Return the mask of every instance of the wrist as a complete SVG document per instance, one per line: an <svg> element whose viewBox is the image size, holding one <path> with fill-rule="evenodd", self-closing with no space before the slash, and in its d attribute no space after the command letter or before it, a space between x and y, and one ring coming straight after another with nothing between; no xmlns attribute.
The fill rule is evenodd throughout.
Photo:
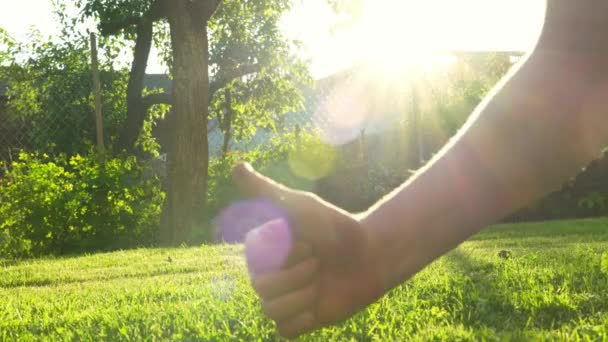
<svg viewBox="0 0 608 342"><path fill-rule="evenodd" d="M375 252L378 270L386 291L398 286L409 279L470 234L461 214L459 207L450 203L457 203L452 197L453 191L442 191L436 192L436 189L425 187L426 191L420 192L416 191L419 186L412 183L409 187L402 188L399 193L390 200L381 203L359 217L360 225L368 232L370 244ZM461 229L447 229L452 225ZM445 190L447 185L440 187Z"/></svg>
<svg viewBox="0 0 608 342"><path fill-rule="evenodd" d="M411 277L412 263L414 255L414 249L407 245L411 245L403 242L403 234L394 235L398 231L402 231L401 225L394 224L389 222L375 211L362 214L357 217L362 228L366 233L370 258L375 268L375 276L378 282L382 287L382 294L399 285L404 281Z"/></svg>

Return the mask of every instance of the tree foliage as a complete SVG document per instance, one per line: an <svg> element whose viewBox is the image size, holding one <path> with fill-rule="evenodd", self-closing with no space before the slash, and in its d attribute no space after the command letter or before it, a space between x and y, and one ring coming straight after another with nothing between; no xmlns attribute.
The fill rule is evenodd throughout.
<svg viewBox="0 0 608 342"><path fill-rule="evenodd" d="M464 123L474 109L497 83L507 72L512 65L510 53L464 53L458 55L455 63L445 73L441 73L424 81L432 105L427 107L427 111L432 112L426 116L431 116L439 125L445 137L452 137Z"/></svg>
<svg viewBox="0 0 608 342"><path fill-rule="evenodd" d="M312 83L306 62L294 57L294 50L298 48L298 42L288 41L282 34L279 28L279 22L283 13L290 8L290 0L249 2L245 1L224 1L209 24L210 34L210 65L214 79L223 84L220 80L232 80L216 92L211 100L211 117L217 117L225 134L232 128L234 139L248 139L255 135L257 128L267 128L276 129L276 123L281 121L281 116L291 111L296 111L303 108L302 88ZM252 66L257 72L233 79L234 72L243 66ZM227 98L225 89L230 91L230 109L232 113L229 124L225 117Z"/></svg>
<svg viewBox="0 0 608 342"><path fill-rule="evenodd" d="M95 127L93 98L91 82L90 53L87 37L80 35L76 38L63 35L56 37L44 37L39 31L32 31L25 42L21 42L5 39L6 48L2 57L4 66L0 72L0 78L8 82L9 114L13 120L28 120L30 127L27 144L33 149L72 153L84 153L94 140ZM125 102L122 97L126 83L126 73L114 69L113 58L116 54L109 48L102 50L103 57L100 67L102 72L104 99L103 106L106 137L109 143L125 119Z"/></svg>
<svg viewBox="0 0 608 342"><path fill-rule="evenodd" d="M284 37L279 27L281 16L291 8L291 0L271 1L257 1L227 0L222 2L208 24L209 53L211 118L217 117L221 122L226 107L225 88L231 89L233 118L231 126L235 139L245 139L255 134L257 128L275 128L274 124L281 114L301 109L303 101L300 89L311 84L311 79L306 61L298 59L294 53L299 47L298 42L289 40ZM165 20L166 14L161 1L145 0L130 1L110 0L79 0L75 2L85 17L92 17L97 21L100 32L105 35L116 35L126 40L138 40L138 26L147 20L154 22L151 37L160 52L161 59L169 70L173 71L173 61L170 29ZM171 103L171 96L159 97L153 103L162 102ZM129 146L121 146L129 150Z"/></svg>
<svg viewBox="0 0 608 342"><path fill-rule="evenodd" d="M238 138L253 135L258 126L273 127L274 119L283 111L298 108L303 99L297 94L300 84L309 80L305 65L291 54L293 43L285 40L280 31L279 20L282 14L290 8L290 1L212 0L142 0L132 1L110 0L76 0L84 16L95 18L103 35L135 40L134 51L127 89L127 119L118 140L117 149L131 150L148 116L149 106L165 102L173 106L170 125L173 135L169 149L169 189L163 217L163 231L167 236L162 239L177 243L183 242L193 227L201 224L206 193L209 158L207 136L209 108L216 108L214 115L225 122L221 125L229 135L233 130ZM143 96L143 80L153 41L157 43L174 79L173 93ZM224 93L224 110L220 110L221 96L213 95ZM236 114L226 119L223 112ZM232 130L233 122L237 128Z"/></svg>

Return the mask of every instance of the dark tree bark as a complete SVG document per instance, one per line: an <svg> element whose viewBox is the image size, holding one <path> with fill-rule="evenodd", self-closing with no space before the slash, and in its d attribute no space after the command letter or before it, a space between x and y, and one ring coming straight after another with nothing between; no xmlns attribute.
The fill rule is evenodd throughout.
<svg viewBox="0 0 608 342"><path fill-rule="evenodd" d="M136 57L132 66L131 75L127 95L128 108L127 119L119 137L119 141L116 147L116 152L124 150L132 152L136 141L141 131L149 109L153 104L173 104L173 98L172 94L165 93L148 95L142 99L141 96L144 86L145 66L142 74L141 64L144 58L138 58L137 50L143 55L146 51L146 46L142 41L141 45L136 43ZM209 99L219 90L224 87L233 79L255 73L260 70L260 66L256 64L242 66L228 73L226 77L210 82L209 89ZM149 56L150 46L148 43L147 53ZM150 25L150 40L151 38L152 27ZM145 61L149 58L146 54ZM138 82L141 76L141 83ZM137 40L139 43L139 34Z"/></svg>
<svg viewBox="0 0 608 342"><path fill-rule="evenodd" d="M128 18L122 22L102 27L103 35L115 34L119 31L131 26L136 26L136 42L127 91L127 117L125 123L120 132L118 141L114 148L116 153L124 150L132 154L135 150L135 144L142 129L150 107L155 104L173 104L172 94L155 94L142 98L146 70L152 43L154 22L165 17L168 5L165 0L156 0L148 12L141 18ZM239 66L222 77L210 83L208 87L209 98L233 79L258 72L261 67L257 64ZM208 1L200 0L188 5L193 10L197 10L200 17L205 17L207 12L211 8L217 8L219 1Z"/></svg>
<svg viewBox="0 0 608 342"><path fill-rule="evenodd" d="M145 15L139 19L129 18L121 23L111 26L102 27L103 34L115 34L120 30L135 25L136 27L136 41L134 53L127 90L127 117L124 125L121 130L117 144L115 146L115 152L119 152L123 150L130 152L134 152L134 146L146 118L149 107L154 103L150 101L145 101L142 97L145 75L153 38L153 25L155 21L159 20L165 16L166 4L166 0L156 0ZM165 101L167 99L163 98L161 100Z"/></svg>
<svg viewBox="0 0 608 342"><path fill-rule="evenodd" d="M161 221L161 239L164 245L175 245L187 241L193 229L201 227L206 200L208 169L208 151L207 130L209 91L207 22L218 6L219 1L211 1L173 0L168 12L171 34L174 62L174 101L173 105L174 117L173 127L176 133L172 135L171 149L168 156L168 171L169 181L166 200Z"/></svg>
<svg viewBox="0 0 608 342"><path fill-rule="evenodd" d="M134 58L132 63L129 80L127 88L127 117L120 133L118 141L115 147L115 153L124 150L128 152L132 152L140 131L140 127L142 126L146 116L146 111L143 104L142 95L144 84L145 73L151 48L153 31L153 22L145 19L137 26L137 35L134 54Z"/></svg>

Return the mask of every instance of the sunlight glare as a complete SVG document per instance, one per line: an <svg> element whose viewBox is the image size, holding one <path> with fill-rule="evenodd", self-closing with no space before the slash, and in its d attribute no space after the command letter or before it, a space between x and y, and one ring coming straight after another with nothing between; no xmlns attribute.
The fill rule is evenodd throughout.
<svg viewBox="0 0 608 342"><path fill-rule="evenodd" d="M370 116L371 108L369 93L370 89L357 79L344 81L334 87L317 109L313 115L313 123L316 129L319 131L321 140L325 143L331 146L337 146L344 145L354 140L365 126Z"/></svg>
<svg viewBox="0 0 608 342"><path fill-rule="evenodd" d="M306 57L312 58L312 70L318 79L348 68L362 60L376 60L388 70L399 68L412 69L404 66L421 59L418 55L426 55L430 52L477 51L528 51L533 48L542 28L546 2L545 0L406 0L360 0L352 25L340 25L340 16L332 14L325 0L308 0L294 8L283 24L287 36L303 41L308 50Z"/></svg>
<svg viewBox="0 0 608 342"><path fill-rule="evenodd" d="M325 144L321 142L311 141L305 141L300 143L298 147L290 152L288 158L288 163L292 173L299 177L309 181L316 181L331 174L334 170L337 157L337 152L333 146Z"/></svg>
<svg viewBox="0 0 608 342"><path fill-rule="evenodd" d="M439 26L429 27L428 22L435 14L430 1L395 0L380 0L373 2L365 2L364 9L365 16L358 29L367 44L363 58L375 61L384 68L394 71L399 69L408 68L414 65L421 66L429 63L429 52L433 50L433 44L440 38L443 27Z"/></svg>

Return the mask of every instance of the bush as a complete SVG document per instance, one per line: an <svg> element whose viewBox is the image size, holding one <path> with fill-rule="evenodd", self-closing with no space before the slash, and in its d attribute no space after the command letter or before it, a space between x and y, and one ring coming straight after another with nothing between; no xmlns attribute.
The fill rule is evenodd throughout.
<svg viewBox="0 0 608 342"><path fill-rule="evenodd" d="M164 197L157 179L143 179L142 170L135 157L119 158L108 160L105 169L101 171L93 154L86 156L76 155L71 157L61 154L52 158L46 155L20 153L18 161L12 163L4 178L0 180L0 257L23 257L118 249L152 244L156 241L162 201Z"/></svg>

